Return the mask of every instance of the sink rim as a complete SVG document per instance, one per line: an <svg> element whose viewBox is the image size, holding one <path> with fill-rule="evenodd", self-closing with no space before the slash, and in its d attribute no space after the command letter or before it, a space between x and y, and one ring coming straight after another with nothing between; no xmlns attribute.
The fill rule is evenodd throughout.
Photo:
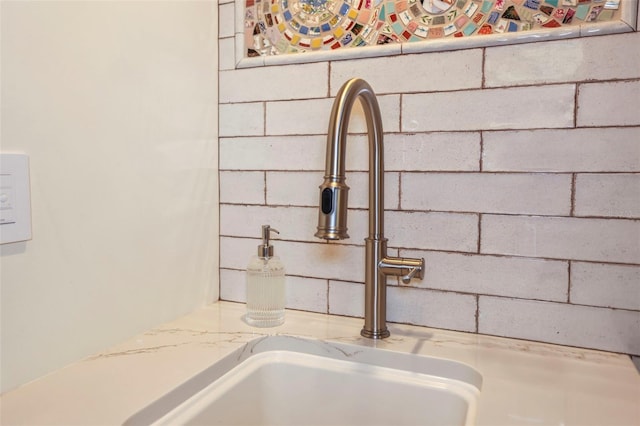
<svg viewBox="0 0 640 426"><path fill-rule="evenodd" d="M253 355L267 351L283 350L282 346L300 343L304 348L289 346L284 350L314 354L331 358L348 360L398 370L408 371L440 377L444 377L466 383L481 391L483 381L481 373L473 367L463 362L430 355L399 352L375 346L367 346L325 339L315 339L284 334L259 337L247 343L244 348L250 351L249 355L242 358L240 362ZM446 370L446 375L437 374L435 367Z"/></svg>
<svg viewBox="0 0 640 426"><path fill-rule="evenodd" d="M269 352L284 351L320 356L325 358L348 361L392 370L416 373L446 380L468 393L476 396L473 400L474 412L482 386L482 375L474 368L462 362L427 355L403 353L377 347L364 346L324 339L317 339L284 334L256 337L215 362L134 414L124 422L124 426L153 424L200 392L251 357ZM447 374L438 374L438 369L444 370Z"/></svg>

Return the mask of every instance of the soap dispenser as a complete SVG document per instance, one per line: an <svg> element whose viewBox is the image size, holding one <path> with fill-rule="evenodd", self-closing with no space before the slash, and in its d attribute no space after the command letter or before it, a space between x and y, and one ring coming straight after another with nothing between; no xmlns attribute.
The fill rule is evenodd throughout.
<svg viewBox="0 0 640 426"><path fill-rule="evenodd" d="M271 228L270 225L262 225L262 244L258 246L257 255L252 257L247 267L246 274L246 310L245 321L250 325L258 327L273 327L283 323L285 314L285 268L279 257L274 255L274 248L270 243L271 232L280 233L275 229Z"/></svg>

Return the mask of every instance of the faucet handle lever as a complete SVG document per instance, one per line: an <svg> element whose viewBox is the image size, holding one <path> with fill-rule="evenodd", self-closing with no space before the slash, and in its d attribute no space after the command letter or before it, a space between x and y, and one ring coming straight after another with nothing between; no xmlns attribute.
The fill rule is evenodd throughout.
<svg viewBox="0 0 640 426"><path fill-rule="evenodd" d="M408 274L402 276L402 282L405 284L409 284L411 280L416 274L417 273L421 272L421 267L414 267L413 269L412 267Z"/></svg>
<svg viewBox="0 0 640 426"><path fill-rule="evenodd" d="M385 257L379 264L378 266L381 271L387 275L401 276L402 282L405 284L409 284L412 278L424 279L424 258L417 259L415 258L403 258Z"/></svg>

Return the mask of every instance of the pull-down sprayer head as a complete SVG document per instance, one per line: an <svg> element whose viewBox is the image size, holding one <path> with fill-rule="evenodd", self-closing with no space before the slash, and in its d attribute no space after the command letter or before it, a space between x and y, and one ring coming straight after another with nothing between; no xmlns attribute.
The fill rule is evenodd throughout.
<svg viewBox="0 0 640 426"><path fill-rule="evenodd" d="M325 180L320 187L320 206L318 227L315 236L321 238L328 240L337 240L349 238L347 224L347 201L349 188L344 182L345 178L339 179L325 176Z"/></svg>
<svg viewBox="0 0 640 426"><path fill-rule="evenodd" d="M379 107L374 92L368 83L361 79L356 78L350 80L343 85L337 95L332 108L327 135L326 167L324 181L320 186L319 217L316 237L328 240L336 240L349 238L347 230L347 204L349 187L345 184L345 159L347 132L351 111L356 99L360 99L365 115L370 145L370 171L371 175L369 199L370 212L377 218L370 224L370 236L377 236L381 234L382 217L380 200L383 196L381 176L382 140L382 127Z"/></svg>

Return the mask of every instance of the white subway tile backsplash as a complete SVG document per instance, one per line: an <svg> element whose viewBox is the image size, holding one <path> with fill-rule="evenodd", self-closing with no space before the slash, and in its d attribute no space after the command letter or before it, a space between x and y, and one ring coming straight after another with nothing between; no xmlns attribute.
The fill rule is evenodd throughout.
<svg viewBox="0 0 640 426"><path fill-rule="evenodd" d="M266 107L267 135L327 134L330 115L334 99L330 98L320 99L296 100L284 102L268 102ZM382 117L383 131L388 132L398 131L399 125L399 96L395 95L377 96ZM353 107L348 128L350 133L366 133L366 120L360 103L356 102Z"/></svg>
<svg viewBox="0 0 640 426"><path fill-rule="evenodd" d="M510 129L559 128L573 127L574 119L574 108L575 86L571 84L559 85L522 87L449 92L440 92L421 94L404 94L402 100L402 131L409 132L432 131L456 131Z"/></svg>
<svg viewBox="0 0 640 426"><path fill-rule="evenodd" d="M533 43L526 46L504 46L486 50L485 63L485 87L558 83L591 80L624 79L640 77L640 38L638 33L630 33L619 36L614 44L609 38L595 37L585 39L563 40L544 43ZM625 63L624 68L619 65Z"/></svg>
<svg viewBox="0 0 640 426"><path fill-rule="evenodd" d="M601 264L594 263L572 262L571 269L571 290L570 299L571 303L640 311L640 266Z"/></svg>
<svg viewBox="0 0 640 426"><path fill-rule="evenodd" d="M332 103L332 99L309 99L305 100L299 100L275 102L267 102L267 135L293 135L316 134L326 134L327 130Z"/></svg>
<svg viewBox="0 0 640 426"><path fill-rule="evenodd" d="M640 328L640 312L590 307L548 302L480 296L479 301L479 332L489 334L591 348L598 348L611 351L635 354L640 354L640 338L638 332Z"/></svg>
<svg viewBox="0 0 640 426"><path fill-rule="evenodd" d="M425 275L423 280L414 280L410 285L414 287L487 295L492 295L533 299L566 302L568 298L568 287L569 271L568 262L530 258L461 254L427 251L402 250L401 257L425 257Z"/></svg>
<svg viewBox="0 0 640 426"><path fill-rule="evenodd" d="M230 3L220 4L218 8L219 17L218 26L218 38L230 37L234 36L235 30L235 8L234 1Z"/></svg>
<svg viewBox="0 0 640 426"><path fill-rule="evenodd" d="M253 172L227 171L219 171L220 191L220 203L227 203L260 204L265 204L265 173L261 171Z"/></svg>
<svg viewBox="0 0 640 426"><path fill-rule="evenodd" d="M240 104L219 104L219 136L223 137L228 136L255 136L264 134L264 103L244 103Z"/></svg>
<svg viewBox="0 0 640 426"><path fill-rule="evenodd" d="M272 236L274 245L280 245L279 240L290 240L320 242L314 236L317 224L317 209L305 207L285 207L226 205L222 204L220 208L220 235L255 238L261 238L261 226L267 224L278 230L281 234Z"/></svg>
<svg viewBox="0 0 640 426"><path fill-rule="evenodd" d="M403 173L401 205L403 209L420 210L506 213L521 214L561 215L570 213L571 187L571 175L539 174L452 173Z"/></svg>
<svg viewBox="0 0 640 426"><path fill-rule="evenodd" d="M631 126L640 124L640 80L630 81L580 84L578 92L577 127L589 126Z"/></svg>
<svg viewBox="0 0 640 426"><path fill-rule="evenodd" d="M598 216L632 218L640 218L640 174L577 174L575 188L575 216Z"/></svg>
<svg viewBox="0 0 640 426"><path fill-rule="evenodd" d="M267 172L267 202L271 205L317 206L319 205L319 186L323 180L324 172Z"/></svg>
<svg viewBox="0 0 640 426"><path fill-rule="evenodd" d="M297 277L288 275L287 270L286 283L286 307L289 309L295 309L323 313L327 313L328 299L327 295L328 291L328 284L326 280Z"/></svg>
<svg viewBox="0 0 640 426"><path fill-rule="evenodd" d="M349 191L348 202L350 208L368 208L369 204L369 174L366 172L347 172L346 184L350 187ZM384 188L385 192L384 205L385 209L397 209L399 205L399 173L388 172L384 174ZM318 202L319 193L316 199L316 206ZM322 181L320 179L318 186Z"/></svg>
<svg viewBox="0 0 640 426"><path fill-rule="evenodd" d="M621 172L640 171L640 127L623 127L621 128L546 129L538 130L496 131L483 132L483 171L580 172Z"/></svg>
<svg viewBox="0 0 640 426"><path fill-rule="evenodd" d="M385 170L390 171L478 171L480 162L480 149L481 141L479 132L435 132L431 133L403 134L390 134L385 137Z"/></svg>
<svg viewBox="0 0 640 426"><path fill-rule="evenodd" d="M400 129L400 95L397 94L393 95L383 95L377 96L383 127L383 132L398 132ZM367 130L365 116L360 102L356 102L354 106L349 126L349 132L360 133L366 133Z"/></svg>
<svg viewBox="0 0 640 426"><path fill-rule="evenodd" d="M315 243L297 243L284 241L279 244L281 257L285 263L290 274L316 278L364 282L364 250L362 246L349 246L325 242Z"/></svg>
<svg viewBox="0 0 640 426"><path fill-rule="evenodd" d="M218 41L218 50L219 70L233 70L235 67L235 38L225 38Z"/></svg>
<svg viewBox="0 0 640 426"><path fill-rule="evenodd" d="M322 136L279 136L277 137L258 137L224 138L219 139L220 161L220 170L324 170L324 161L326 137Z"/></svg>
<svg viewBox="0 0 640 426"><path fill-rule="evenodd" d="M262 243L260 238L253 239L247 238L240 238L226 237L221 231L220 246L220 268L225 269L233 269L245 271L250 259L250 258L257 253L257 246Z"/></svg>
<svg viewBox="0 0 640 426"><path fill-rule="evenodd" d="M331 95L334 96L345 82L354 77L359 77L364 79L369 83L376 94L413 92L444 91L474 88L480 88L482 84L482 65L483 55L480 49L450 52L443 52L436 54L421 54L392 56L346 61L337 61L332 63L330 75L331 79ZM399 70L412 70L421 70L412 78L403 78L399 73L397 78L389 78Z"/></svg>
<svg viewBox="0 0 640 426"><path fill-rule="evenodd" d="M386 211L385 216L385 235L389 240L389 245L394 247L428 249L467 252L476 252L478 245L478 215L471 214L429 212Z"/></svg>
<svg viewBox="0 0 640 426"><path fill-rule="evenodd" d="M219 72L219 98L221 103L302 99L327 97L328 92L327 63L311 63L309 64L300 64L275 67L261 67ZM313 80L314 84L309 84L309 80Z"/></svg>
<svg viewBox="0 0 640 426"><path fill-rule="evenodd" d="M329 314L357 317L364 317L364 310L365 288L363 284L359 283L340 281L329 281Z"/></svg>
<svg viewBox="0 0 640 426"><path fill-rule="evenodd" d="M385 220L390 256L426 258L425 278L404 287L395 276L388 279L388 320L626 352L639 352L640 278L640 114L640 33L634 33L450 52L436 52L350 60L326 61L235 69L237 55L245 55L233 36L233 1L220 5L219 73L220 261L220 295L224 300L245 301L244 268L260 242L260 225L269 224L282 232L272 240L287 269L287 308L362 317L364 302L364 240L368 233L368 172L369 152L364 115L360 102L355 102L346 147L350 239L328 243L316 238L318 191L324 172L329 115L339 87L352 76L366 79L378 95L385 136ZM413 70L415 78L397 78L398 70Z"/></svg>
<svg viewBox="0 0 640 426"><path fill-rule="evenodd" d="M246 276L244 271L225 269L220 269L220 299L223 300L237 302L246 302Z"/></svg>
<svg viewBox="0 0 640 426"><path fill-rule="evenodd" d="M601 219L561 217L510 216L504 215L483 215L481 219L481 253L578 260L626 263L640 263L640 221L621 219Z"/></svg>
<svg viewBox="0 0 640 426"><path fill-rule="evenodd" d="M387 321L405 323L462 331L476 332L476 296L446 292L435 291L406 287L388 286L387 291Z"/></svg>
<svg viewBox="0 0 640 426"><path fill-rule="evenodd" d="M368 171L369 159L369 143L367 135L363 134L351 134L347 137L345 165L347 171ZM324 137L323 145L326 153L327 137ZM325 161L326 155L322 157L323 171L325 170ZM384 141L390 136L384 135Z"/></svg>

